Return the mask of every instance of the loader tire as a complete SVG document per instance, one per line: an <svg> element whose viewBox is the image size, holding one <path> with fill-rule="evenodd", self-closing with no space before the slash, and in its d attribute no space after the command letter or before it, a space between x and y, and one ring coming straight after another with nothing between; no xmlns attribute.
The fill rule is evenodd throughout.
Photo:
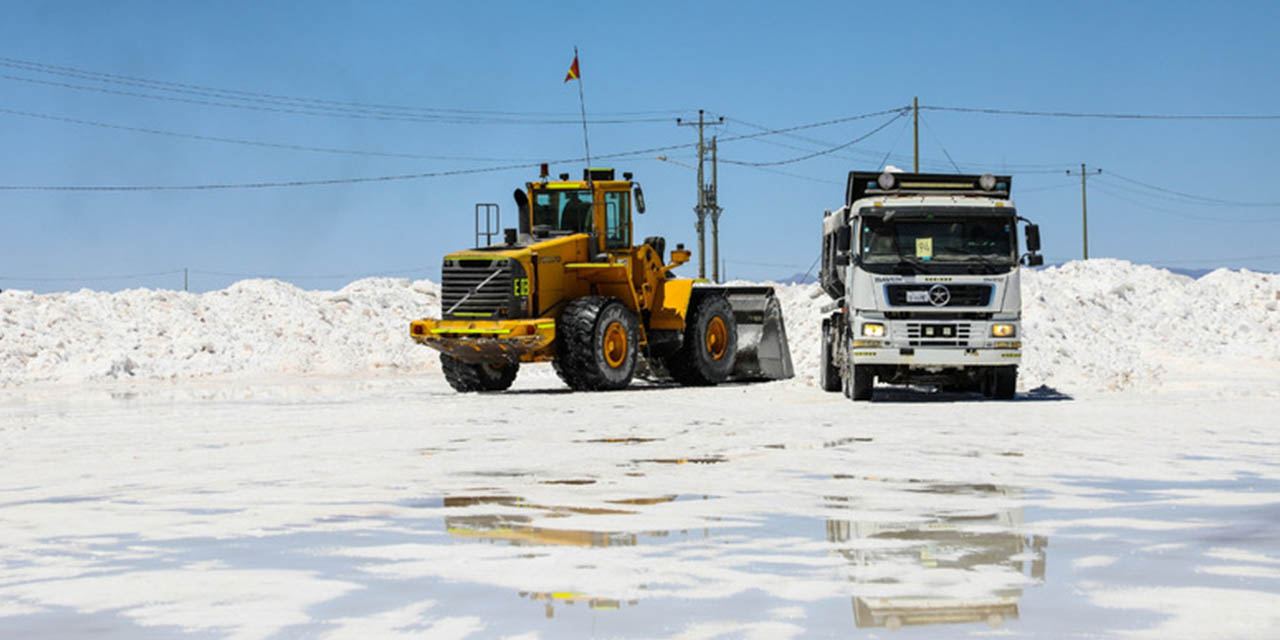
<svg viewBox="0 0 1280 640"><path fill-rule="evenodd" d="M447 354L441 353L440 358L443 372L447 381L454 390L460 392L499 391L509 389L517 375L519 367L519 363L490 363L472 364L461 361Z"/></svg>
<svg viewBox="0 0 1280 640"><path fill-rule="evenodd" d="M629 385L633 377L638 359L639 328L636 315L616 298L596 296L575 299L567 305L557 324L558 351L552 365L564 382L572 389L582 391L623 389Z"/></svg>
<svg viewBox="0 0 1280 640"><path fill-rule="evenodd" d="M724 381L732 373L737 351L737 326L732 307L725 296L712 294L695 298L688 313L682 346L664 360L673 379L684 386L712 386Z"/></svg>
<svg viewBox="0 0 1280 640"><path fill-rule="evenodd" d="M830 392L840 391L842 387L841 371L833 364L833 356L834 348L832 332L830 327L831 323L830 319L824 319L822 325L822 342L820 372L820 384L823 391Z"/></svg>

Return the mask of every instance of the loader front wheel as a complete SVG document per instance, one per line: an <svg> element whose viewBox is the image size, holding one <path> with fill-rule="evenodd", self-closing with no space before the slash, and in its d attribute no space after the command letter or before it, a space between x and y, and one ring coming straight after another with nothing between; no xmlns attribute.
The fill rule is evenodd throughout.
<svg viewBox="0 0 1280 640"><path fill-rule="evenodd" d="M617 299L600 296L591 296L574 300L566 307L557 325L558 352L552 363L557 373L568 386L575 390L615 390L624 388L630 384L638 361L639 330L637 316Z"/></svg>
<svg viewBox="0 0 1280 640"><path fill-rule="evenodd" d="M725 381L732 371L737 353L737 326L730 303L723 295L706 295L694 299L687 317L682 347L666 358L665 363L673 379L685 386L710 386Z"/></svg>
<svg viewBox="0 0 1280 640"><path fill-rule="evenodd" d="M452 388L459 392L498 391L509 389L517 375L519 367L519 363L481 363L477 364L467 363L441 352L440 359L445 378Z"/></svg>

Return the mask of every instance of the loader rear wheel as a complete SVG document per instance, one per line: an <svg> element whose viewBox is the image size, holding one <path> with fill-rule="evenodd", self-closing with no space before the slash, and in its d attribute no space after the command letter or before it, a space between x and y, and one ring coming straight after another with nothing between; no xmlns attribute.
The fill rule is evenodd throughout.
<svg viewBox="0 0 1280 640"><path fill-rule="evenodd" d="M822 389L827 392L833 392L842 390L842 380L840 371L833 361L833 339L830 319L824 319L822 325L822 342L820 370L820 384Z"/></svg>
<svg viewBox="0 0 1280 640"><path fill-rule="evenodd" d="M445 378L452 388L459 392L500 391L510 387L518 374L519 363L481 363L477 364L467 363L441 352L440 359Z"/></svg>
<svg viewBox="0 0 1280 640"><path fill-rule="evenodd" d="M712 294L695 298L687 315L683 343L679 350L665 358L665 363L673 379L685 386L710 386L725 381L732 371L737 352L737 326L730 303L724 296Z"/></svg>
<svg viewBox="0 0 1280 640"><path fill-rule="evenodd" d="M637 316L617 299L600 296L593 296L575 299L564 310L557 325L558 353L552 363L557 373L570 388L577 390L613 390L625 388L632 380L638 359L639 330Z"/></svg>

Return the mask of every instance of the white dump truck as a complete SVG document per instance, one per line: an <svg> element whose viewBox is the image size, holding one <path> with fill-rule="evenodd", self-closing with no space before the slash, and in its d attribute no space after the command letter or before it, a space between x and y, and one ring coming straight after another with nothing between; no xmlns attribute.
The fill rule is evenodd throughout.
<svg viewBox="0 0 1280 640"><path fill-rule="evenodd" d="M1019 215L1010 197L1012 176L854 172L849 173L844 207L824 213L821 285L833 301L824 312L820 380L825 391L841 390L852 400L870 400L874 383L931 385L951 391L980 391L989 397L1009 399L1015 396L1018 367L1022 353L1020 267L1043 265L1038 227ZM1025 255L1019 250L1017 223L1025 222Z"/></svg>

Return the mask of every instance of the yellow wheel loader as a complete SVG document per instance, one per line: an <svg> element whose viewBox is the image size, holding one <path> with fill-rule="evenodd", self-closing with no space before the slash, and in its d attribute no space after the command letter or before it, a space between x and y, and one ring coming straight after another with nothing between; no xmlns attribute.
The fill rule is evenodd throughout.
<svg viewBox="0 0 1280 640"><path fill-rule="evenodd" d="M685 385L714 385L729 379L784 379L794 375L780 306L772 288L711 286L671 274L691 256L680 244L665 263L665 239L655 236L633 245L631 213L644 213L643 191L628 172L618 181L612 169L586 169L582 181L570 181L568 173L551 182L544 164L540 180L515 191L519 228L504 229L500 241L493 242L501 225L498 204L477 204L476 248L445 255L442 268L442 317L410 322L411 339L440 351L443 371L449 384L459 392L504 390L514 382L520 363L550 361L563 381L574 390L610 390L628 387L640 366L650 378L669 378Z"/></svg>

